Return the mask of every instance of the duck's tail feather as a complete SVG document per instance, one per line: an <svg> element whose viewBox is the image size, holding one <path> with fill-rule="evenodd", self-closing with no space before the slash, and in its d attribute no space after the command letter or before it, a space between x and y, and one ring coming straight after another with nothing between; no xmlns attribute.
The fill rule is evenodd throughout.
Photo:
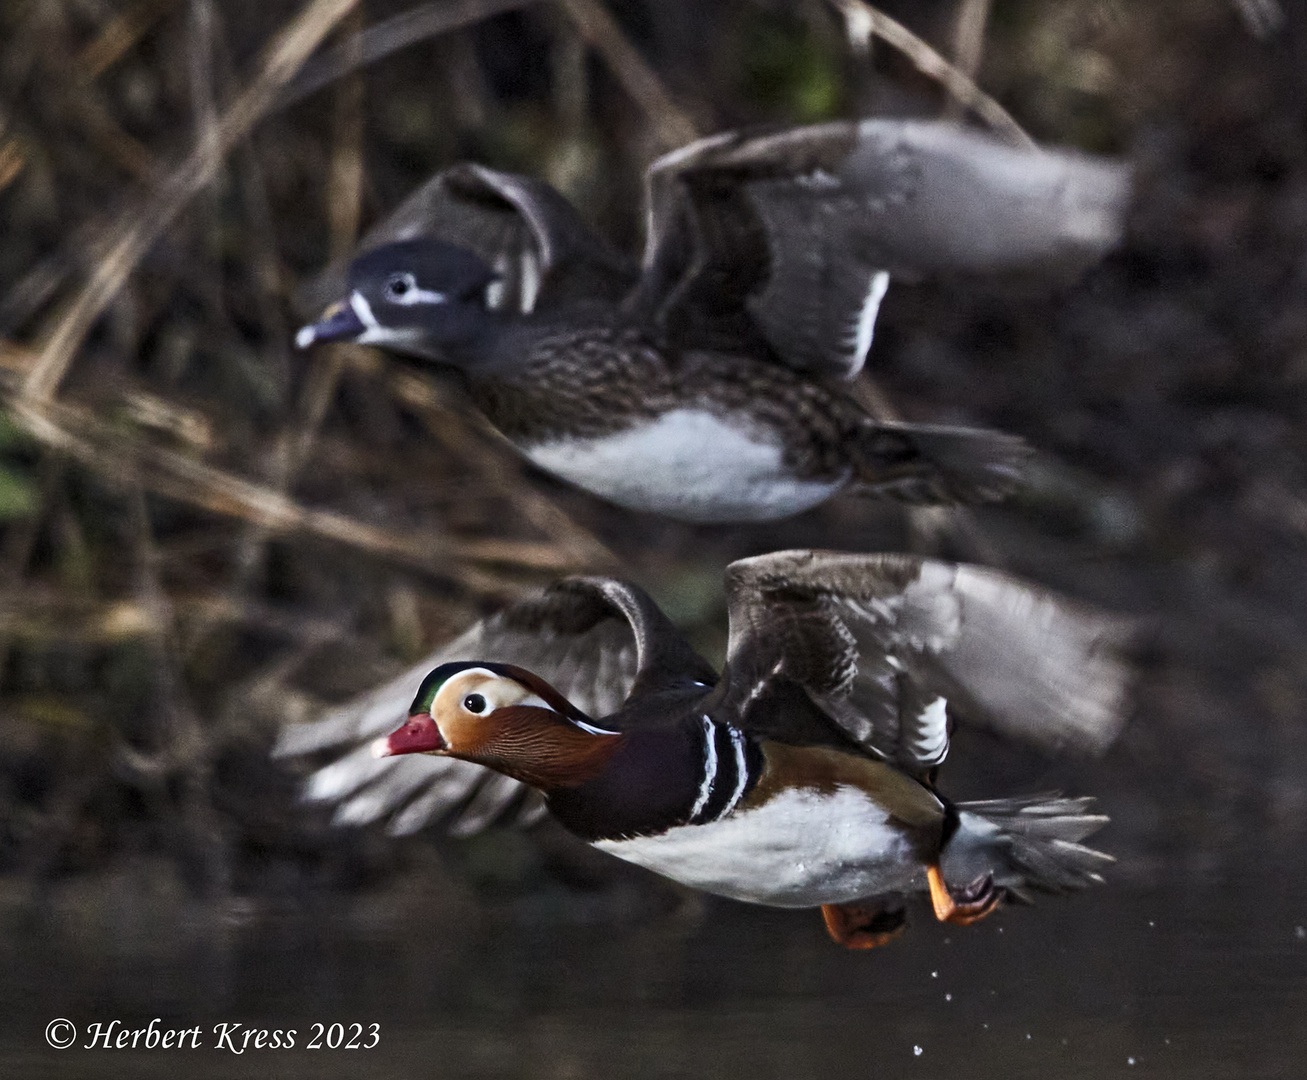
<svg viewBox="0 0 1307 1080"><path fill-rule="evenodd" d="M1031 447L1020 437L989 429L867 421L856 441L856 489L866 494L917 504L946 503L981 503L1001 499L1016 489L1022 482Z"/></svg>
<svg viewBox="0 0 1307 1080"><path fill-rule="evenodd" d="M1089 812L1093 798L1064 798L1058 792L1017 798L958 803L959 827L945 849L941 865L947 881L965 882L988 873L1015 898L1029 901L1029 890L1061 894L1103 882L1101 871L1116 860L1111 856L1086 846L1079 842L1109 822L1106 816Z"/></svg>

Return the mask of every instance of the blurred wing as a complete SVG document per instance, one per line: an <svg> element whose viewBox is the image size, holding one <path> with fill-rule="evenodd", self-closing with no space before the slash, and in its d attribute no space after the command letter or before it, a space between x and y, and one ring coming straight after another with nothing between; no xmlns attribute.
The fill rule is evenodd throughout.
<svg viewBox="0 0 1307 1080"><path fill-rule="evenodd" d="M719 325L737 333L747 317L788 366L849 379L859 372L871 342L878 307L891 275L914 277L937 272L1071 274L1092 264L1120 239L1130 191L1129 171L1123 164L1071 152L1017 148L946 122L880 119L824 124L759 135L731 133L701 140L657 160L650 168L648 241L639 302L665 325Z"/></svg>
<svg viewBox="0 0 1307 1080"><path fill-rule="evenodd" d="M792 697L797 686L847 737L866 749L912 771L926 771L943 761L948 749L947 708L1004 736L1022 739L1050 752L1065 749L1098 754L1112 742L1123 723L1129 670L1121 654L1127 635L1124 623L997 571L901 555L870 555L793 551L736 561L726 571L731 630L720 696L743 724L773 696Z"/></svg>
<svg viewBox="0 0 1307 1080"><path fill-rule="evenodd" d="M634 265L597 236L564 197L543 181L464 162L437 173L366 234L351 257L390 242L425 237L437 238L475 252L500 275L490 294L491 307L523 313L573 302L620 299L636 279ZM348 259L327 268L302 289L298 301L305 312L312 315L345 294Z"/></svg>
<svg viewBox="0 0 1307 1080"><path fill-rule="evenodd" d="M636 680L639 656L636 631L625 613L610 602L602 587L623 588L604 579L562 581L536 598L519 603L479 623L396 678L330 711L319 722L285 727L273 754L284 758L340 749L344 755L312 773L305 784L306 799L336 803L335 822L358 825L388 818L391 833L406 834L457 810L450 829L456 833L471 833L514 810L528 820L542 811L542 799L523 785L477 765L455 759L416 754L377 759L371 756L371 741L400 727L425 675L440 664L462 660L481 660L518 665L539 675L588 715L599 718L619 710Z"/></svg>

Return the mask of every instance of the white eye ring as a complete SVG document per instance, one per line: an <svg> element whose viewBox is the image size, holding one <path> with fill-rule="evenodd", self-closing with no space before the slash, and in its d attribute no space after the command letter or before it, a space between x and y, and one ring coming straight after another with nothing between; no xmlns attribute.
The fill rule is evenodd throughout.
<svg viewBox="0 0 1307 1080"><path fill-rule="evenodd" d="M481 715L486 711L487 703L483 695L475 693L472 693L465 696L462 703L462 707L467 711L476 715Z"/></svg>
<svg viewBox="0 0 1307 1080"><path fill-rule="evenodd" d="M437 304L446 302L446 295L440 292L418 288L416 276L410 272L394 274L387 278L383 287L384 296L388 302L408 306L420 304Z"/></svg>
<svg viewBox="0 0 1307 1080"><path fill-rule="evenodd" d="M384 287L384 292L387 299L394 302L403 303L408 294L418 288L415 276L411 273L398 273L390 276L386 281Z"/></svg>

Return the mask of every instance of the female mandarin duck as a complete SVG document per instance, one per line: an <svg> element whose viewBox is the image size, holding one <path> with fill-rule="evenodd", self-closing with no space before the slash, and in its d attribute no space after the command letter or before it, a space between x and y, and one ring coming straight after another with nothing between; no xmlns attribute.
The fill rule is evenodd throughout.
<svg viewBox="0 0 1307 1080"><path fill-rule="evenodd" d="M845 488L915 502L978 502L1000 497L1016 485L1027 450L1022 440L984 429L877 422L841 390L863 367L889 276L948 272L1064 274L1095 261L1118 238L1130 187L1123 167L1073 154L1012 148L951 124L880 119L826 124L753 136L730 133L700 140L653 163L646 178L649 227L640 271L593 234L562 196L540 181L465 163L437 174L368 237L346 274L329 270L311 292L332 306L296 337L300 346L347 339L438 362L460 374L473 404L537 466L622 506L704 523L767 520L801 512Z"/></svg>
<svg viewBox="0 0 1307 1080"><path fill-rule="evenodd" d="M1086 811L1091 800L1043 796L954 804L936 790L933 778L948 752L952 708L996 732L1045 748L1102 751L1122 724L1126 679L1122 625L999 572L906 556L791 551L737 561L727 571L730 630L726 667L719 679L639 587L608 578L571 578L484 621L407 674L318 723L286 729L279 752L293 755L349 743L358 749L310 778L309 796L338 802L337 821L363 822L389 816L398 833L454 811L464 832L504 814L548 812L593 846L695 888L734 899L784 907L821 907L831 937L852 949L880 945L904 928L904 897L926 890L937 918L966 925L988 914L1004 895L1023 898L1030 889L1057 892L1096 882L1109 857L1079 843L1107 820ZM413 701L407 722L393 731L408 700Z"/></svg>

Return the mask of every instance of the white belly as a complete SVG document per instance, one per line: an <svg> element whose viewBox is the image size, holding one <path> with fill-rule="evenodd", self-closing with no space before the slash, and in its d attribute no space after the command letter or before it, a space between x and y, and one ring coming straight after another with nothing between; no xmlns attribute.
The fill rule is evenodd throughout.
<svg viewBox="0 0 1307 1080"><path fill-rule="evenodd" d="M678 827L656 836L596 842L594 846L692 887L734 899L782 907L806 907L857 900L890 891L915 889L924 885L924 870L905 835L888 823L888 814L859 789L841 786L829 794L806 788L777 795L758 807L738 812L710 825Z"/></svg>
<svg viewBox="0 0 1307 1080"><path fill-rule="evenodd" d="M796 514L825 500L846 483L848 472L831 480L798 480L786 474L780 446L699 409L676 409L657 419L612 435L592 439L556 441L524 449L527 456L539 466L579 486L626 507L697 522L730 522L774 519Z"/></svg>

